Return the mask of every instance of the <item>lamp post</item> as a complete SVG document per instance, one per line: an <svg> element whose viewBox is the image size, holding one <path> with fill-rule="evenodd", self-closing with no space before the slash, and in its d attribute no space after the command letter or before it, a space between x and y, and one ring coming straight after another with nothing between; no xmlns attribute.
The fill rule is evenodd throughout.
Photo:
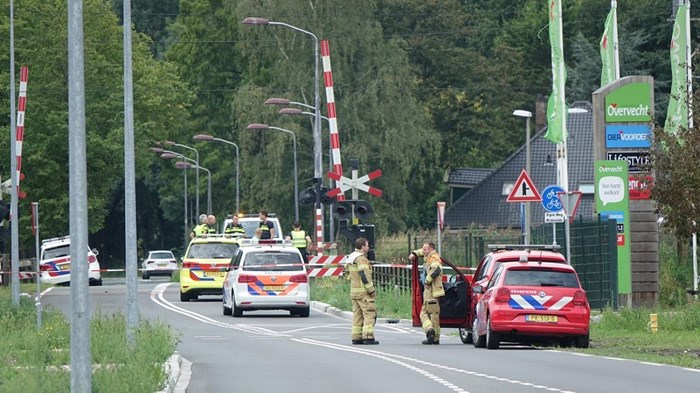
<svg viewBox="0 0 700 393"><path fill-rule="evenodd" d="M234 146L236 154L236 214L240 213L240 184L239 180L240 174L240 168L239 163L240 159L238 146L236 143L209 135L205 134L198 134L193 137L194 140L201 141L216 141L232 145Z"/></svg>
<svg viewBox="0 0 700 393"><path fill-rule="evenodd" d="M185 249L187 248L189 231L188 214L188 209L187 186L187 175L186 171L183 171L184 183L184 245ZM170 153L163 153L164 149L158 148L152 148L150 149L157 153L161 153L160 157L166 159L175 157L177 156ZM158 149L160 151L154 151Z"/></svg>
<svg viewBox="0 0 700 393"><path fill-rule="evenodd" d="M314 182L316 186L316 196L315 207L318 220L317 227L318 241L323 241L323 218L320 192L322 180L322 156L320 100L319 95L319 44L318 37L314 34L308 31L286 23L273 21L265 18L253 17L247 17L241 22L247 25L280 26L285 27L312 37L314 44L314 111L315 115L313 135L314 145Z"/></svg>
<svg viewBox="0 0 700 393"><path fill-rule="evenodd" d="M529 111L521 110L515 110L513 113L514 116L526 118L526 167L525 169L528 176L531 176L530 171L531 158L530 149L530 120L533 114ZM524 202L525 221L524 228L524 242L525 246L530 244L530 233L531 219L530 202Z"/></svg>
<svg viewBox="0 0 700 393"><path fill-rule="evenodd" d="M265 124L259 124L255 123L247 125L247 129L252 130L266 130L270 129L279 131L287 133L292 135L293 143L293 150L294 172L294 205L295 221L299 221L299 209L298 194L299 196L298 187L297 160L297 149L296 138L295 133L289 130ZM317 199L320 197L317 193Z"/></svg>
<svg viewBox="0 0 700 393"><path fill-rule="evenodd" d="M176 168L181 169L189 169L193 168L198 170L200 169L206 172L208 177L208 181L207 206L207 214L211 216L211 172L206 168L200 166L196 164L191 164L187 162L179 161L175 163Z"/></svg>
<svg viewBox="0 0 700 393"><path fill-rule="evenodd" d="M195 152L195 161L196 165L199 165L199 154L197 150L193 147L167 140L162 143L168 146L175 146L184 148ZM196 200L195 204L196 216L198 217L200 213L199 202L200 187L199 184L199 169L196 172Z"/></svg>

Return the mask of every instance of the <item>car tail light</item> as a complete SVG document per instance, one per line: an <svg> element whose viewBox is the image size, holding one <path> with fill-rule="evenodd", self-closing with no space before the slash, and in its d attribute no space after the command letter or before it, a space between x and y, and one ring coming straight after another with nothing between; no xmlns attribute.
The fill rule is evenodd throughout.
<svg viewBox="0 0 700 393"><path fill-rule="evenodd" d="M188 261L184 262L182 268L185 269L190 269L198 267L199 265L198 263L190 262L186 262Z"/></svg>
<svg viewBox="0 0 700 393"><path fill-rule="evenodd" d="M240 274L238 278L238 283L253 283L258 281L257 277L253 275Z"/></svg>
<svg viewBox="0 0 700 393"><path fill-rule="evenodd" d="M88 263L93 263L97 261L97 258L93 255L89 255L88 258Z"/></svg>
<svg viewBox="0 0 700 393"><path fill-rule="evenodd" d="M499 288L496 294L495 300L498 302L508 302L510 299L510 290L507 288Z"/></svg>
<svg viewBox="0 0 700 393"><path fill-rule="evenodd" d="M306 274L299 274L290 277L289 281L293 283L306 283L308 282L308 278Z"/></svg>
<svg viewBox="0 0 700 393"><path fill-rule="evenodd" d="M587 303L587 298L585 292L581 290L578 290L574 295L573 299L573 303L578 306L585 306Z"/></svg>
<svg viewBox="0 0 700 393"><path fill-rule="evenodd" d="M40 270L43 271L50 271L54 270L52 266L48 264L44 264L40 265Z"/></svg>

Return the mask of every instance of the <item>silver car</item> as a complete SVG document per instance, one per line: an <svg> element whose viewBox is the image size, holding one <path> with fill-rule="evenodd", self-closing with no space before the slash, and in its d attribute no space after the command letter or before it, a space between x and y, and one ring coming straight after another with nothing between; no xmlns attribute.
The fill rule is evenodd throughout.
<svg viewBox="0 0 700 393"><path fill-rule="evenodd" d="M151 276L160 275L170 276L178 267L177 260L171 251L167 250L157 250L153 251L149 251L146 257L142 261L141 265L142 271L142 279L149 279Z"/></svg>

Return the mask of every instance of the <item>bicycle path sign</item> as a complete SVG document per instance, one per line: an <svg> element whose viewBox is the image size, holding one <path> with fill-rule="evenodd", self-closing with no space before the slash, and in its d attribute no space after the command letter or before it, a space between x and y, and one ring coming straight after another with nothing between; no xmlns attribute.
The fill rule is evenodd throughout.
<svg viewBox="0 0 700 393"><path fill-rule="evenodd" d="M545 188L542 193L542 199L541 203L544 209L548 212L554 213L562 211L564 207L562 203L557 194L566 192L563 188L557 185L550 185Z"/></svg>

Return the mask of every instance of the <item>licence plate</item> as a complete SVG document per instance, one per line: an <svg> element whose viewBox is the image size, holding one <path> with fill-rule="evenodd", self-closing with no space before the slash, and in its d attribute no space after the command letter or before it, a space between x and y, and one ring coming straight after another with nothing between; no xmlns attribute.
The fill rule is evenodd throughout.
<svg viewBox="0 0 700 393"><path fill-rule="evenodd" d="M263 290L268 291L284 291L285 287L284 285L266 285L268 286L263 286Z"/></svg>
<svg viewBox="0 0 700 393"><path fill-rule="evenodd" d="M66 271L70 270L70 264L62 264L64 265L59 265L58 268L61 271Z"/></svg>
<svg viewBox="0 0 700 393"><path fill-rule="evenodd" d="M203 277L223 277L225 274L225 272L215 271L203 271Z"/></svg>
<svg viewBox="0 0 700 393"><path fill-rule="evenodd" d="M167 263L158 263L157 266L160 267L166 267L167 265Z"/></svg>
<svg viewBox="0 0 700 393"><path fill-rule="evenodd" d="M525 320L529 322L538 322L553 323L557 323L558 321L558 316L554 315L526 315L526 316Z"/></svg>

